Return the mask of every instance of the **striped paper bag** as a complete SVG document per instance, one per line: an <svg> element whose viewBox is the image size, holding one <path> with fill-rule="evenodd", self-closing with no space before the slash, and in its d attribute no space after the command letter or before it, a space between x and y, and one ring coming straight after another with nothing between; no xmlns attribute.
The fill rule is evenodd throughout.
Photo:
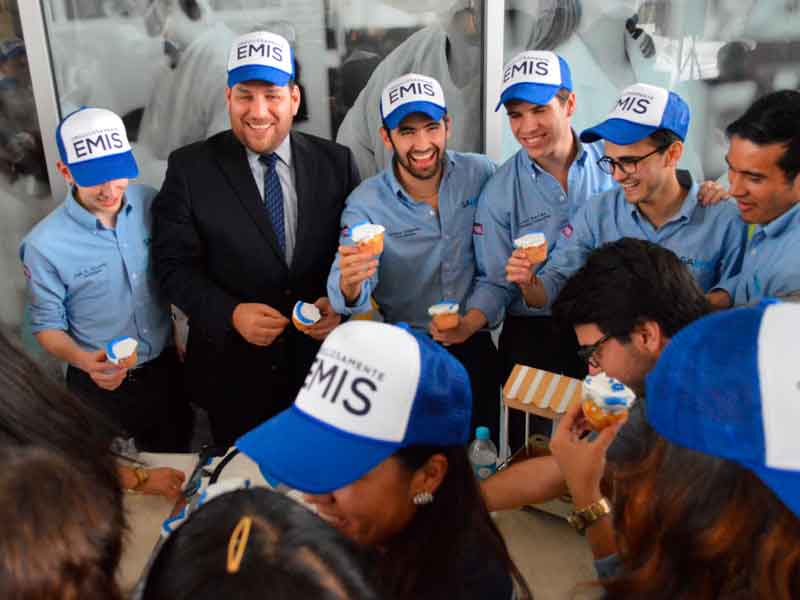
<svg viewBox="0 0 800 600"><path fill-rule="evenodd" d="M565 412L569 406L582 400L582 391L581 380L526 366L517 364L507 380L503 389L504 402L509 407L551 419L556 418Z"/></svg>

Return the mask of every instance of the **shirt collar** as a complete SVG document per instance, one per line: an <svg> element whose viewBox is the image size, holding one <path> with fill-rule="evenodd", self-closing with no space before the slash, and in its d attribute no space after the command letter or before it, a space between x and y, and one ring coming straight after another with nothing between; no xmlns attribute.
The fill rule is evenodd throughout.
<svg viewBox="0 0 800 600"><path fill-rule="evenodd" d="M577 150L575 157L572 164L576 163L583 167L587 158L588 154L583 144L572 128L571 131ZM523 147L520 151L528 165L534 176L537 176L545 172L545 171L537 162L529 157Z"/></svg>
<svg viewBox="0 0 800 600"><path fill-rule="evenodd" d="M792 225L800 228L800 204L796 204L795 206L776 219L764 225L758 225L755 230L757 232L763 232L768 237L778 237L786 231Z"/></svg>
<svg viewBox="0 0 800 600"><path fill-rule="evenodd" d="M699 190L699 185L693 181L691 176L688 171L679 171L677 177L682 188L688 189L687 194L678 212L671 218L667 221L662 226L672 222L681 221L685 222L690 220L694 212L698 206L697 194ZM637 205L630 205L631 215L637 220L643 216L639 211ZM619 191L622 196L624 201L628 202L624 197L624 192L620 184Z"/></svg>
<svg viewBox="0 0 800 600"><path fill-rule="evenodd" d="M287 167L292 168L292 155L290 135L287 135L278 147L272 152L277 155L280 161L284 163ZM248 159L251 169L256 166L261 164L259 162L261 155L245 147Z"/></svg>
<svg viewBox="0 0 800 600"><path fill-rule="evenodd" d="M384 171L385 179L394 196L406 202L417 204L420 203L410 198L405 189L397 178L395 171L394 158L390 165ZM445 179L451 174L455 167L456 163L454 155L450 150L445 150L445 169L440 184L440 189Z"/></svg>
<svg viewBox="0 0 800 600"><path fill-rule="evenodd" d="M65 201L66 211L69 216L79 224L85 228L92 231L105 228L99 219L78 202L74 195L72 186L66 196ZM118 217L123 214L127 215L133 208L131 202L127 193L123 196L122 203L122 209L118 212Z"/></svg>

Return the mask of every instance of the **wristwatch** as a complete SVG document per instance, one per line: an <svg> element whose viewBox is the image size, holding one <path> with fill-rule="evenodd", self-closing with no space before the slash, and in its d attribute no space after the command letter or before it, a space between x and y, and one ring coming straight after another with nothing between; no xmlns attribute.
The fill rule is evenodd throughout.
<svg viewBox="0 0 800 600"><path fill-rule="evenodd" d="M610 501L605 497L601 497L599 500L581 509L577 509L570 513L567 518L569 523L579 534L583 535L586 529L602 517L611 513L612 509Z"/></svg>
<svg viewBox="0 0 800 600"><path fill-rule="evenodd" d="M139 491L146 484L150 477L149 473L146 469L139 467L133 468L137 481L136 485L131 488L134 491Z"/></svg>

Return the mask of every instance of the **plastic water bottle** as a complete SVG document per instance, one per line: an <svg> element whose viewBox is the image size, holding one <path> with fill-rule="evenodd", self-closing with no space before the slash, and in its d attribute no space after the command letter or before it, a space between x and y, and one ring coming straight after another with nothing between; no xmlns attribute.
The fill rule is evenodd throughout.
<svg viewBox="0 0 800 600"><path fill-rule="evenodd" d="M496 447L490 438L490 431L488 427L481 426L476 428L475 438L469 446L468 455L476 476L480 480L485 480L495 473L497 466L498 452Z"/></svg>

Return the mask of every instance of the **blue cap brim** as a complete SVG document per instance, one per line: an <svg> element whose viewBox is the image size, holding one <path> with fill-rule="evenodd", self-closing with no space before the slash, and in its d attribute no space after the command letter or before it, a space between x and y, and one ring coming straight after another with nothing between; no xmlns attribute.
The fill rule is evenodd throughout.
<svg viewBox="0 0 800 600"><path fill-rule="evenodd" d="M594 127L582 131L579 137L582 142L589 143L602 139L620 145L628 145L633 144L647 137L659 129L658 127L634 123L618 118L613 118L605 121Z"/></svg>
<svg viewBox="0 0 800 600"><path fill-rule="evenodd" d="M249 81L262 81L282 87L287 85L294 75L273 67L262 65L246 65L232 70L228 72L228 87L232 87L238 83Z"/></svg>
<svg viewBox="0 0 800 600"><path fill-rule="evenodd" d="M267 480L276 480L292 488L309 493L328 493L343 487L359 479L397 450L399 444L371 440L346 433L321 422L292 406L239 438L235 445L241 452L256 462Z"/></svg>
<svg viewBox="0 0 800 600"><path fill-rule="evenodd" d="M384 117L383 121L385 126L390 130L397 128L403 120L408 116L415 113L421 113L429 117L435 121L441 120L446 114L446 109L434 103L422 101L410 102L399 107L392 111L388 117Z"/></svg>
<svg viewBox="0 0 800 600"><path fill-rule="evenodd" d="M125 152L67 165L72 176L80 187L89 187L101 184L111 180L136 178L139 174L138 166L131 151Z"/></svg>
<svg viewBox="0 0 800 600"><path fill-rule="evenodd" d="M515 100L528 102L532 104L542 105L546 104L555 96L562 86L558 85L553 85L537 84L526 82L522 82L509 87L502 93L499 101L495 109L495 113L502 106L511 101Z"/></svg>

